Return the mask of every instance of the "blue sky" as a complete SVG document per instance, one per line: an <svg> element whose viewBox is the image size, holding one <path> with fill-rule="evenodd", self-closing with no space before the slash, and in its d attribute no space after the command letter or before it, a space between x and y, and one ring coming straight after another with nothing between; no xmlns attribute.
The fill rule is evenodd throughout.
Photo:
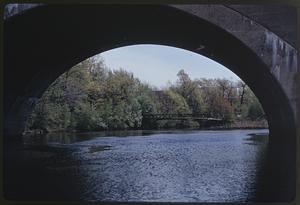
<svg viewBox="0 0 300 205"><path fill-rule="evenodd" d="M121 68L133 72L135 77L137 77L144 82L147 82L159 88L166 86L168 82L176 82L177 78L176 75L180 69L184 69L189 74L192 79L199 78L224 78L235 81L240 80L238 76L222 65L201 55L185 50L168 46L152 45L145 44L141 45L128 46L114 49L98 54L103 57L106 65L112 69L117 69Z"/></svg>

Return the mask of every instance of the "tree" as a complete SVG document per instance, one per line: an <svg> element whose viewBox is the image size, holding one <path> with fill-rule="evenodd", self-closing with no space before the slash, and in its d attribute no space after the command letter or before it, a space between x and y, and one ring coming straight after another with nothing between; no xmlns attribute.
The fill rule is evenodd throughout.
<svg viewBox="0 0 300 205"><path fill-rule="evenodd" d="M182 96L183 96L190 108L193 114L197 115L202 114L205 112L206 106L203 100L201 91L198 85L195 81L191 80L188 74L187 74L183 69L178 72L177 77L178 75L178 80L176 86L172 88L177 92Z"/></svg>
<svg viewBox="0 0 300 205"><path fill-rule="evenodd" d="M185 99L180 95L174 91L170 89L162 91L160 101L159 99L160 105L160 111L163 113L180 114L191 113L191 111Z"/></svg>
<svg viewBox="0 0 300 205"><path fill-rule="evenodd" d="M264 112L261 105L260 104L256 98L250 105L248 109L248 117L252 120L256 120L260 119L264 117Z"/></svg>
<svg viewBox="0 0 300 205"><path fill-rule="evenodd" d="M234 110L232 106L230 104L227 99L224 98L217 93L215 92L216 93L212 93L208 96L208 100L207 105L208 103L207 113L209 116L217 118L221 118L225 120L230 121L234 119Z"/></svg>
<svg viewBox="0 0 300 205"><path fill-rule="evenodd" d="M238 89L238 93L240 100L240 106L242 106L244 104L245 94L247 92L247 88L245 83L243 81L239 81L237 85Z"/></svg>

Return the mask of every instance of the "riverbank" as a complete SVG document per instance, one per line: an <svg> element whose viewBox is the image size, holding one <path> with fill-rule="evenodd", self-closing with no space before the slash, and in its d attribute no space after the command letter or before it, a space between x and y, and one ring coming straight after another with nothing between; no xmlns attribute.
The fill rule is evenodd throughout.
<svg viewBox="0 0 300 205"><path fill-rule="evenodd" d="M237 120L232 123L230 127L233 129L264 129L268 128L268 124L267 120L263 119L261 120L254 120L256 121L248 120Z"/></svg>
<svg viewBox="0 0 300 205"><path fill-rule="evenodd" d="M262 120L258 120L254 121L250 120L237 120L230 124L227 124L219 126L211 127L207 129L211 130L224 130L241 129L268 129L268 124L267 120L263 119Z"/></svg>
<svg viewBox="0 0 300 205"><path fill-rule="evenodd" d="M222 130L243 129L268 129L268 125L267 120L263 119L261 120L254 120L256 121L248 120L237 120L230 124L220 125L221 126L201 127L203 128L196 127L184 128L180 128L180 130ZM92 132L105 131L122 131L141 130L143 129L139 129L119 130L51 130L47 132L37 129L35 130L28 130L23 133L23 135L41 135L49 133L60 133L64 132L69 133ZM175 129L178 127L172 127L168 128L164 128L150 129L153 130L161 131L166 130Z"/></svg>

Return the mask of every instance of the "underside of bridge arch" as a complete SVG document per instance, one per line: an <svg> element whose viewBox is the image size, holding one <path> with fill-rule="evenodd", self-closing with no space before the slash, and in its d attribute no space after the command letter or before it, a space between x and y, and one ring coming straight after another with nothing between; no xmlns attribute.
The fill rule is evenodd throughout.
<svg viewBox="0 0 300 205"><path fill-rule="evenodd" d="M277 200L282 201L291 200L295 193L295 165L296 125L293 110L281 85L271 73L267 65L246 45L226 31L205 20L168 6L108 5L52 5L38 7L7 19L4 25L4 101L5 119L4 132L5 136L20 134L24 128L26 119L34 107L34 102L58 76L76 64L87 58L104 51L123 46L138 44L155 44L166 45L186 49L206 56L224 65L238 75L253 91L260 101L267 115L270 133L269 171L266 175L273 184L265 184L268 190L261 199L267 201ZM274 186L274 179L276 179L276 186Z"/></svg>

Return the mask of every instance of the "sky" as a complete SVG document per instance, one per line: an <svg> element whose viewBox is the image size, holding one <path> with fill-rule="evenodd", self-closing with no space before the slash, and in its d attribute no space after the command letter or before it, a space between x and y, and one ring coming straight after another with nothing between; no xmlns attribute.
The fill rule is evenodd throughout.
<svg viewBox="0 0 300 205"><path fill-rule="evenodd" d="M176 83L177 77L178 70L184 69L187 74L193 79L198 78L225 78L234 81L240 80L238 76L237 76L227 68L220 64L210 59L198 54L186 50L173 47L157 45L144 44L142 45L136 45L117 48L99 54L103 59L108 68L115 70L121 68L132 72L135 77L139 78L142 82L146 82L159 88L162 88L166 86L168 82Z"/></svg>

